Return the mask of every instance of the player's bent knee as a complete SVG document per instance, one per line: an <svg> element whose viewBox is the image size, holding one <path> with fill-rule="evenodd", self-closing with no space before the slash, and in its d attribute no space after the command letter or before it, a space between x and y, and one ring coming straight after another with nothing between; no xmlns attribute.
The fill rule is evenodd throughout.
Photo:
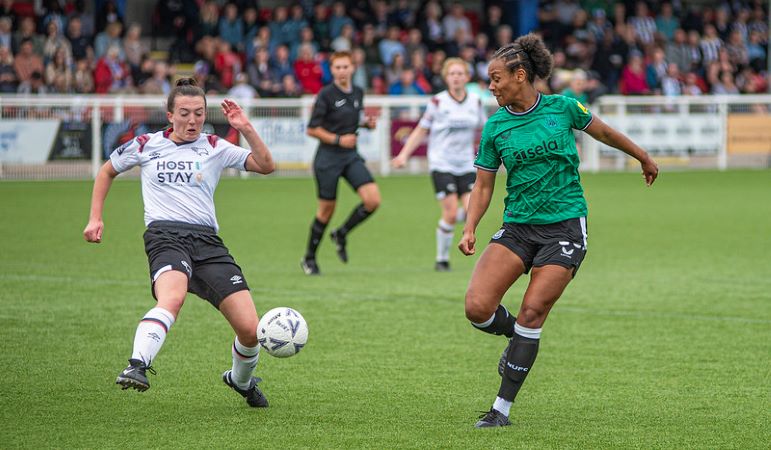
<svg viewBox="0 0 771 450"><path fill-rule="evenodd" d="M519 314L517 317L517 321L520 325L531 328L538 328L542 326L546 316L546 312L545 308L541 308L529 306L523 306L520 310Z"/></svg>
<svg viewBox="0 0 771 450"><path fill-rule="evenodd" d="M466 296L465 307L465 314L467 319L475 323L481 323L487 321L495 312L497 308L497 304L491 304L495 302L484 302L479 296L472 293L473 292L468 292Z"/></svg>

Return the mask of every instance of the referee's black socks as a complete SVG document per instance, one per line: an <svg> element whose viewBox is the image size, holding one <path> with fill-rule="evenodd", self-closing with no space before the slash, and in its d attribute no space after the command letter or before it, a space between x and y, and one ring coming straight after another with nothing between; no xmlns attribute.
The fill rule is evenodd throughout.
<svg viewBox="0 0 771 450"><path fill-rule="evenodd" d="M496 335L504 335L510 338L513 336L516 317L510 315L507 309L503 305L499 305L496 311L491 318L482 323L470 322L474 327L484 332Z"/></svg>
<svg viewBox="0 0 771 450"><path fill-rule="evenodd" d="M314 217L314 220L311 226L309 238L305 258L308 259L315 259L316 255L317 249L323 236L325 230L328 224L321 222L318 218Z"/></svg>
<svg viewBox="0 0 771 450"><path fill-rule="evenodd" d="M337 231L341 234L344 235L348 234L351 230L365 220L375 211L371 212L366 210L363 203L355 207L346 221Z"/></svg>

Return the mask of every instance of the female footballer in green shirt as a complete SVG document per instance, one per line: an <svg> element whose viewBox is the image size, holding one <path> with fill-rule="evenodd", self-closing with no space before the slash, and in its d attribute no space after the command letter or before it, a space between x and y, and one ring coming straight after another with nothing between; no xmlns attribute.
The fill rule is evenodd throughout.
<svg viewBox="0 0 771 450"><path fill-rule="evenodd" d="M490 89L501 107L488 121L484 127L476 160L477 180L471 194L467 218L459 248L466 255L475 254L475 231L492 198L496 173L501 163L507 170L507 189L503 225L493 236L474 269L465 298L466 317L481 331L510 338L498 366L502 380L498 395L491 409L476 422L476 427L506 426L511 405L536 358L542 328L549 312L577 271L586 253L586 205L578 171L579 161L573 130L582 130L602 143L620 150L640 161L646 185L650 186L658 175L658 166L646 152L624 135L594 116L579 101L559 95L543 95L534 88L535 78L548 79L553 65L552 56L538 36L529 33L500 48L489 63ZM530 280L516 318L512 316L500 302L511 285L524 273L530 273Z"/></svg>

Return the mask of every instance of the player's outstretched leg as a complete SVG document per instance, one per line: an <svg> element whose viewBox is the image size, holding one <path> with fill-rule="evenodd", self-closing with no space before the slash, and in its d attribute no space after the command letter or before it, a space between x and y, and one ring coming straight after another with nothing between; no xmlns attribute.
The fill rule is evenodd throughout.
<svg viewBox="0 0 771 450"><path fill-rule="evenodd" d="M121 385L123 389L133 388L141 392L147 390L150 386L145 372L156 373L150 366L163 344L166 336L175 320L174 315L164 308L156 307L147 312L137 327L135 335L132 357L129 361L129 366L120 373L115 383Z"/></svg>
<svg viewBox="0 0 771 450"><path fill-rule="evenodd" d="M252 407L268 407L268 400L256 385L262 380L252 376L259 359L259 344L254 347L247 347L240 343L236 336L231 350L233 363L231 369L223 372L223 382L245 398L248 405Z"/></svg>

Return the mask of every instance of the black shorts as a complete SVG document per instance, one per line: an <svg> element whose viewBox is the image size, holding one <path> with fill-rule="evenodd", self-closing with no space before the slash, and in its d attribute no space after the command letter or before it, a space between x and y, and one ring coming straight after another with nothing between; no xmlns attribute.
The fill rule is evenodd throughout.
<svg viewBox="0 0 771 450"><path fill-rule="evenodd" d="M451 194L456 194L459 196L470 192L473 188L476 178L476 173L472 172L460 175L456 175L446 172L431 171L431 176L437 200L441 200Z"/></svg>
<svg viewBox="0 0 771 450"><path fill-rule="evenodd" d="M355 151L351 150L344 152L334 151L319 149L316 154L313 165L315 179L317 186L317 194L319 199L330 200L336 200L338 183L340 177L344 177L354 190L366 184L374 182L372 175L366 166L363 158Z"/></svg>
<svg viewBox="0 0 771 450"><path fill-rule="evenodd" d="M145 249L150 267L151 290L155 298L154 285L155 281L164 271L175 270L185 273L188 277L188 292L195 294L211 303L215 308L219 308L220 302L232 293L249 289L243 273L212 227L167 221L157 221L151 223L144 234Z"/></svg>
<svg viewBox="0 0 771 450"><path fill-rule="evenodd" d="M586 217L581 217L552 224L540 225L535 225L512 223L504 223L501 229L494 234L490 242L502 245L509 249L521 258L525 265L525 273L529 272L532 267L539 267L547 265L558 265L573 269L573 277L576 274L586 254Z"/></svg>

